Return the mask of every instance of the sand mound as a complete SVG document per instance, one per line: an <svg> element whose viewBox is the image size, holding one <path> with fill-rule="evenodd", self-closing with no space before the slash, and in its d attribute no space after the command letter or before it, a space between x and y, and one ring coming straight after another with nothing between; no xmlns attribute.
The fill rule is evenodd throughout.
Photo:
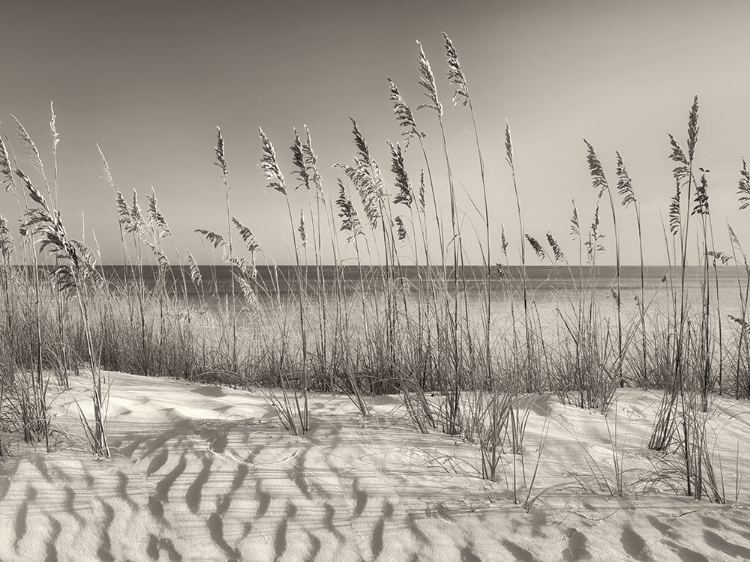
<svg viewBox="0 0 750 562"><path fill-rule="evenodd" d="M112 373L109 431L114 458L99 462L76 446L51 454L22 450L0 467L0 560L320 560L440 561L545 560L701 560L750 559L750 510L701 502L676 495L665 480L648 481L656 462L666 462L648 454L645 445L658 396L629 390L619 395L615 406L618 428L616 450L632 490L645 495L612 496L606 488L615 481L612 430L614 419L540 399L530 413L524 445L524 462L516 458L516 475L522 501L535 466L546 414L547 436L532 496L542 493L528 512L512 502L512 459L504 458L500 483L491 484L477 477L478 447L440 434L420 435L409 426L397 399L376 398L372 417L363 420L345 397L315 396L311 399L312 430L302 438L289 435L260 394ZM715 405L715 430L728 496L738 481L733 469L750 465L750 404L721 399ZM75 431L75 395L85 408L84 379L80 387L56 400L54 423ZM739 505L747 505L750 498L746 484L740 492Z"/></svg>

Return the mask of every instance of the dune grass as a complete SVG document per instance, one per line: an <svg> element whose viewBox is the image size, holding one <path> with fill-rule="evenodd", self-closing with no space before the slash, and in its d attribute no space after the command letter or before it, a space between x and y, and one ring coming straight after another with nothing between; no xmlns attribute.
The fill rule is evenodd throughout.
<svg viewBox="0 0 750 562"><path fill-rule="evenodd" d="M699 129L697 96L689 112L686 150L670 135L675 187L664 237L671 273L651 293L646 289L640 205L622 156L616 152L616 189L611 187L595 146L584 140L597 207L588 228L574 204L569 232L577 255L570 262L552 234L537 238L525 230L510 127L506 124L504 142L516 200L519 256L509 255L505 226L491 228L483 154L467 80L452 41L444 35L447 75L455 110L467 107L476 141L480 203L459 209L436 79L421 43L417 45L419 81L426 97L421 116L438 118L439 151L432 155L416 116L390 78L390 99L403 142L389 142L391 178L385 176L357 122L352 120L354 158L335 166L333 186L320 172L309 129L294 134L287 164L261 128L259 162L268 187L283 198L296 261L288 268L279 268L232 209L228 181L229 158L220 129L214 149L226 206L226 232L195 228L230 270L229 288L220 287L215 265L199 267L192 253L180 251L153 191L145 209L122 194L102 153L104 176L114 195L123 260L119 277L102 267L99 252L69 237L56 206L58 195L56 150L54 182L48 181L36 144L18 121L18 144L29 156L21 166L4 131L0 138L0 181L15 194L22 230L17 235L0 216L0 313L0 456L8 452L2 441L11 433L52 450L56 429L49 418L49 394L66 388L68 377L84 369L91 378L94 420L81 416L92 452L107 457L105 369L260 388L287 429L302 436L312 424L307 394L312 391L345 393L366 417L369 394L399 393L414 427L421 432L443 431L478 444L482 477L495 481L500 456L508 455L521 456L527 409L523 394L554 394L564 403L608 413L618 387L636 386L664 391L649 447L680 459L688 495L724 501L705 429L712 395L730 391L737 398L750 399L750 346L746 321L750 270L739 240L730 229L730 252L718 252L709 210L708 174L694 172ZM619 207L634 208L640 252L640 280L635 311L623 307L618 220ZM542 320L529 279L527 246L567 287L558 292L555 321ZM614 241L616 271L610 285L615 318L597 291L597 258L604 250L604 232ZM722 311L718 298L719 268L735 265L742 310ZM471 264L464 245L467 224L475 228L482 262ZM739 185L740 207L750 202L750 175L743 161ZM451 215L442 217L436 193L448 193ZM690 265L700 272L700 290L690 293ZM301 209L288 195L296 187L304 187ZM688 263L697 227L699 244L696 263ZM609 223L601 223L600 203L609 206ZM438 160L449 172L437 179L433 171ZM51 132L54 148L59 140L52 111ZM520 278L512 278L510 263L520 263ZM610 480L622 495L621 473ZM614 448L616 472L621 459ZM409 174L420 169L418 182Z"/></svg>

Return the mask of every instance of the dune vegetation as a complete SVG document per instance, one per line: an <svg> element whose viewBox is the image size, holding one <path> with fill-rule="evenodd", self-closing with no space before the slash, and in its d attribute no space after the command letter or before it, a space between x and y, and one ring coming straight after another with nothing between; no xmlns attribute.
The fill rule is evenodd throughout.
<svg viewBox="0 0 750 562"><path fill-rule="evenodd" d="M418 42L418 74L425 97L417 107L409 105L391 79L387 85L401 139L387 144L391 163L381 168L356 120L351 122L354 157L342 155L333 170L320 170L311 130L294 131L283 154L261 128L257 160L266 184L282 207L295 262L280 268L263 249L250 224L233 211L229 186L231 167L221 130L216 133L215 160L218 172L213 196L226 201L226 228L219 233L195 224L196 236L214 247L222 265L202 265L176 241L155 193L124 195L102 154L103 175L112 192L122 250L122 268L103 266L96 241L73 240L69 220L57 211L57 133L53 109L50 127L55 162L43 163L36 143L18 120L0 136L0 183L16 196L17 210L3 209L0 219L0 458L15 454L21 443L38 444L50 452L71 436L49 413L74 380L88 379L91 400L76 402L86 447L99 458L110 457L109 371L227 385L261 393L290 434L304 436L325 413L315 409L319 392L347 396L362 417L370 417L374 395L397 394L415 432L447 434L474 446L481 478L496 482L503 458L524 458L526 425L535 396L554 396L561 404L610 415L621 388L653 390L660 397L646 446L676 493L720 503L736 501L741 487L740 468L731 455L720 456L709 428L716 398L750 399L750 336L747 322L750 270L739 239L730 228L728 239L714 230L708 172L698 167L699 107L697 96L688 111L686 137L668 137L674 188L663 236L669 272L657 286L647 284L638 193L618 152L613 173L608 173L593 145L584 140L581 151L590 171L595 214L582 218L574 205L569 220L570 242L526 231L522 215L523 185L517 184L511 128L505 124L505 160L513 183L517 224L490 224L483 153L471 93L454 45L446 34L444 60L453 111L462 112L476 140L476 189L469 208L458 208L449 141L443 127L444 103L430 61ZM635 290L622 288L618 223L637 222L641 252L640 282ZM549 319L541 316L528 270L541 262L551 267L552 277L568 280ZM534 481L545 447L523 462L524 477L512 485L514 501L530 506L537 495ZM616 256L609 301L601 297L598 261L603 251ZM629 494L614 445L615 471L601 486L616 495ZM738 176L738 206L750 207L750 173L744 161ZM719 300L727 270L733 272L740 309ZM420 123L435 120L442 137L428 146ZM481 262L469 262L466 241L481 247ZM437 206L437 193L448 195L449 213ZM433 173L435 161L449 170L445 178ZM217 270L230 271L224 287Z"/></svg>

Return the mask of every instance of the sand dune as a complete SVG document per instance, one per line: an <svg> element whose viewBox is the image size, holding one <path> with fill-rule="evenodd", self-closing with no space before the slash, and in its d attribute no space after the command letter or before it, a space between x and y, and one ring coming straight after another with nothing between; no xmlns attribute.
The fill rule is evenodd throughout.
<svg viewBox="0 0 750 562"><path fill-rule="evenodd" d="M750 510L681 498L660 482L662 489L637 497L631 492L625 499L585 489L613 471L612 443L603 416L540 399L530 413L524 451L527 484L533 471L545 418L549 420L547 439L533 493L544 492L528 512L511 501L512 463L506 458L500 483L490 484L475 475L479 459L476 446L436 433L422 436L409 427L397 397L377 397L370 419L361 418L346 397L316 396L311 400L312 430L302 438L289 435L260 394L113 373L109 419L113 459L97 461L75 445L50 455L21 449L0 468L0 560L342 560L443 560L447 561L538 560L709 560L750 559ZM618 397L618 445L632 490L654 462L643 447L656 401L654 395L628 391ZM732 467L749 465L750 404L720 399L715 406L725 488L732 491L737 481ZM84 379L80 388L60 396L55 403L55 423L70 430L75 444L76 396L85 409ZM739 505L747 505L750 496L746 484L741 491ZM517 461L518 480L522 480L520 457Z"/></svg>

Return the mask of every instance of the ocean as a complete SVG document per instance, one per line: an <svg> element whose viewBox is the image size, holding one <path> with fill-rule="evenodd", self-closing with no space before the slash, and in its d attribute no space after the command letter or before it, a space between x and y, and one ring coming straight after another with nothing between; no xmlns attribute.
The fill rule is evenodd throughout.
<svg viewBox="0 0 750 562"><path fill-rule="evenodd" d="M588 299L592 294L604 309L614 309L614 290L617 284L616 268L612 266L578 267L532 265L526 267L527 283L527 301L542 309L553 309L566 303L577 303L581 289ZM740 297L746 281L744 271L733 266L719 266L709 269L712 307L716 306L717 296L723 314L739 315ZM287 300L298 293L297 278L294 266L258 266L255 289L258 300ZM231 267L221 266L199 266L203 284L197 286L191 281L188 267L184 269L189 299L212 303L231 295ZM664 309L670 297L670 287L679 288L681 281L681 268L664 266L646 266L644 270L644 290L646 306L653 310ZM521 266L507 266L500 269L492 267L490 282L491 298L500 311L510 303L523 302ZM338 269L342 272L342 285L347 294L357 293L363 283L367 292L372 293L383 287L385 270L377 266L345 266ZM620 270L620 295L622 312L637 311L641 292L641 270L639 266L622 266ZM303 281L309 295L317 294L317 287L324 287L327 295L334 296L335 266L326 265L317 270L313 265L303 269ZM464 267L458 284L461 290L465 288L469 302L483 302L484 268L475 266ZM397 283L415 290L421 277L427 279L426 267L404 266L393 270ZM690 265L685 272L685 284L691 304L700 303L703 269ZM177 294L183 293L182 276L179 266L173 266L167 274L167 289ZM115 282L132 276L132 272L121 266L105 266L101 269L106 279ZM154 286L158 270L155 266L144 266L141 274L149 289ZM451 294L454 288L453 272L449 267L445 284ZM442 268L433 266L434 277L443 278ZM241 297L243 293L237 284L234 291ZM718 295L715 287L718 277Z"/></svg>

